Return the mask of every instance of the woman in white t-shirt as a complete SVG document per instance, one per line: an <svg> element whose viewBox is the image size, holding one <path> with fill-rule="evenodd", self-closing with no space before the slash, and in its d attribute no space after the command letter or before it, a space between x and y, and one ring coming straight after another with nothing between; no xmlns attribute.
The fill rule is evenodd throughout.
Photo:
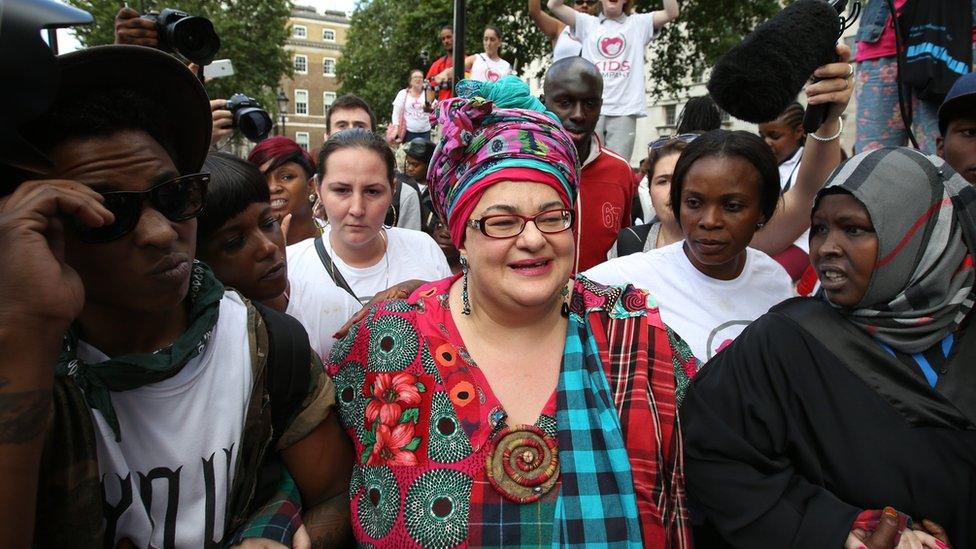
<svg viewBox="0 0 976 549"><path fill-rule="evenodd" d="M483 33L483 40L484 52L466 57L465 62L465 69L470 72L470 79L481 81L494 82L511 73L511 65L499 56L501 44L501 34L497 27L491 26L486 26Z"/></svg>
<svg viewBox="0 0 976 549"><path fill-rule="evenodd" d="M430 139L431 126L429 113L426 109L423 87L424 75L422 71L415 69L410 72L408 87L399 91L393 101L392 124L395 128L395 135L399 136L403 129L399 125L404 124L406 128L402 138L395 139L396 144L408 142L415 138Z"/></svg>
<svg viewBox="0 0 976 549"><path fill-rule="evenodd" d="M376 294L408 280L436 280L449 276L451 272L444 255L431 237L420 231L383 226L383 222L392 199L395 173L395 156L382 138L363 128L335 133L323 146L319 156L318 175L318 192L327 215L328 223L321 237L304 241L288 248L289 278L294 286L300 281L312 284L330 284L343 289L364 304Z"/></svg>
<svg viewBox="0 0 976 549"><path fill-rule="evenodd" d="M588 270L584 275L595 281L607 284L630 283L648 290L658 302L663 320L683 337L696 357L704 363L731 342L746 326L773 306L794 295L790 278L782 267L763 252L748 247L754 233L771 218L777 206L780 187L775 158L761 138L748 132L716 130L702 135L689 143L678 159L671 182L670 206L683 231L684 240L661 248L614 259Z"/></svg>
<svg viewBox="0 0 976 549"><path fill-rule="evenodd" d="M577 57L581 55L582 45L571 33L569 27L558 19L544 12L541 8L541 0L528 0L528 13L538 28L549 38L553 47L552 58L553 62L566 57ZM595 16L599 15L601 8L600 0L574 0L572 8L579 12Z"/></svg>
<svg viewBox="0 0 976 549"><path fill-rule="evenodd" d="M602 0L602 14L598 17L578 12L564 5L564 0L548 0L548 6L559 20L568 26L571 32L582 44L582 56L596 65L604 79L603 100L601 114L596 131L605 146L628 160L632 156L637 118L646 116L645 47L656 37L658 30L678 16L679 10L677 0L663 0L663 10L642 14L631 14L633 0Z"/></svg>

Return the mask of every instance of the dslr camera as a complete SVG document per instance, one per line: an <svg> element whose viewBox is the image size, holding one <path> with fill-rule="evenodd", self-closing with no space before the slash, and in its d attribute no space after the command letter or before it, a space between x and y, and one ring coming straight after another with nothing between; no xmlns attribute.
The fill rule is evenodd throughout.
<svg viewBox="0 0 976 549"><path fill-rule="evenodd" d="M272 120L268 113L262 109L260 103L255 99L241 93L234 93L227 101L225 108L233 113L233 126L239 129L246 138L253 142L259 142L267 138L272 128Z"/></svg>
<svg viewBox="0 0 976 549"><path fill-rule="evenodd" d="M155 23L158 35L159 49L168 52L176 52L186 59L201 66L206 65L213 61L220 47L220 41L211 21L203 17L191 16L187 13L180 10L167 8L159 12L149 12L141 17Z"/></svg>

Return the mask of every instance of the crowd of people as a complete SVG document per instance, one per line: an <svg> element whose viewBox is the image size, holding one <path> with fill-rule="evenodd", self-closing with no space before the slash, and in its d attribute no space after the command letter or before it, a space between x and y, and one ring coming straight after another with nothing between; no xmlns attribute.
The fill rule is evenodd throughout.
<svg viewBox="0 0 976 549"><path fill-rule="evenodd" d="M976 72L961 76L934 111L933 151L865 143L848 159L839 142L860 66L875 59L841 45L803 90L803 104L826 106L824 124L809 134L803 128L804 105L796 101L753 133L721 129L720 110L707 96L687 103L674 134L651 141L640 182L625 159L642 112L644 47L678 12L677 0L663 0L663 10L634 15L631 0L549 1L551 15L529 0L529 15L554 44L541 98L534 97L499 54L503 35L495 26L483 29L484 52L465 59L473 77L454 82L450 54L410 76L395 100L392 130L378 136L372 106L352 94L337 98L326 115L327 141L312 154L284 135L263 140L243 159L211 147L230 130L221 99L211 99L200 79L175 57L155 49L127 7L119 12L116 43L48 58L57 88L34 122L18 131L15 151L37 150L48 164L31 174L27 156L0 169L0 543L5 547L457 547L461 546L927 548L976 547L976 371L966 364L976 345L971 327L976 296ZM454 30L446 25L439 34L450 52Z"/></svg>

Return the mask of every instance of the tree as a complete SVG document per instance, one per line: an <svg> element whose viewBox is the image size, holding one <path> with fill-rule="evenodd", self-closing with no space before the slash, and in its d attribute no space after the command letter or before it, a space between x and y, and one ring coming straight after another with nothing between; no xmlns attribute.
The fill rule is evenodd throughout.
<svg viewBox="0 0 976 549"><path fill-rule="evenodd" d="M290 2L285 0L140 0L129 4L143 13L166 8L176 8L193 15L205 16L212 21L222 44L216 58L227 58L233 61L235 72L233 76L217 79L207 83L208 93L215 98L226 98L238 92L257 98L267 110L276 110L275 91L282 76L290 76L292 69L289 58L283 47L289 32L287 21L290 13ZM83 45L90 46L114 43L114 22L120 3L114 0L64 0L68 3L91 13L95 24L76 28L77 37Z"/></svg>
<svg viewBox="0 0 976 549"><path fill-rule="evenodd" d="M352 17L346 46L336 67L343 93L355 93L372 105L380 120L389 120L392 98L405 86L409 69L426 67L421 64L420 51L427 50L432 60L445 53L437 37L441 26L452 23L453 4L452 0L433 0L421 2L404 2L400 0L361 0ZM780 9L780 0L680 0L681 14L677 22L665 28L650 50L651 78L649 88L654 95L670 95L683 89L756 26ZM521 72L534 59L551 54L551 45L526 14L526 0L467 0L465 50L469 53L481 51L481 32L486 24L498 25L503 34L502 56ZM660 0L636 0L636 11L646 12L661 8ZM528 74L536 78L542 74Z"/></svg>

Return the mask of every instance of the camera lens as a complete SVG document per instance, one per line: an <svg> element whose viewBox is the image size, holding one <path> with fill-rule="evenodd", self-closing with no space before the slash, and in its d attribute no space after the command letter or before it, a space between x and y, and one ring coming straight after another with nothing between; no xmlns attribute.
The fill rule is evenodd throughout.
<svg viewBox="0 0 976 549"><path fill-rule="evenodd" d="M270 117L267 112L260 108L248 107L234 111L234 124L238 127L242 134L252 142L258 142L267 138L272 128L272 122Z"/></svg>
<svg viewBox="0 0 976 549"><path fill-rule="evenodd" d="M210 21L202 17L186 17L174 23L167 30L171 36L171 41L177 51L187 59L201 65L209 64L215 57L220 47L220 41Z"/></svg>

